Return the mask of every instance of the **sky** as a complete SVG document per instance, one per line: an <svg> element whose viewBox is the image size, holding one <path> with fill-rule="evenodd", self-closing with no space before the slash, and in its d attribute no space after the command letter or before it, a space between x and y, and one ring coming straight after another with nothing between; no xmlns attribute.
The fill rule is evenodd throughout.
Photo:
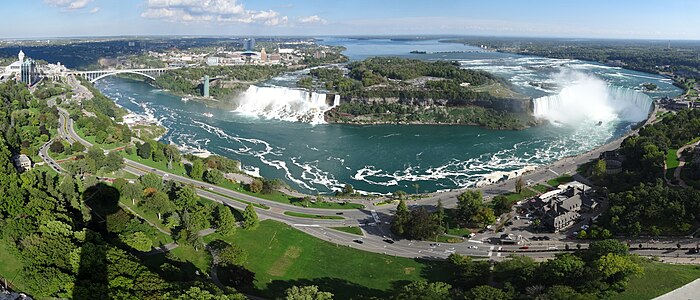
<svg viewBox="0 0 700 300"><path fill-rule="evenodd" d="M338 35L469 35L590 38L685 39L700 40L700 0L574 0L495 0L489 1L455 0L451 1L439 0L252 0L3 0L2 16L0 20L0 38L78 37L84 36L205 35L231 36Z"/></svg>

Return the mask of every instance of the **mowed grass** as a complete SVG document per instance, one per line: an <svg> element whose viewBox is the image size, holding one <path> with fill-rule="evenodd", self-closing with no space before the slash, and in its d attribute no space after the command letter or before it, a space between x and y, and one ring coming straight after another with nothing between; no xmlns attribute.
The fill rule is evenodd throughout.
<svg viewBox="0 0 700 300"><path fill-rule="evenodd" d="M678 288L696 279L700 278L700 266L690 265L675 265L645 260L641 263L644 269L644 274L639 277L633 277L627 286L625 291L614 296L614 299L621 300L629 300L652 299Z"/></svg>
<svg viewBox="0 0 700 300"><path fill-rule="evenodd" d="M235 182L225 181L217 185L218 186L260 198L284 204L288 204L302 207L328 209L363 209L365 205L354 203L341 203L326 201L321 201L315 202L311 201L307 202L303 201L303 199L290 196L278 191L274 191L268 194L260 193L254 193L249 191L240 184Z"/></svg>
<svg viewBox="0 0 700 300"><path fill-rule="evenodd" d="M186 171L182 163L173 163L173 169L167 169L167 161L160 162L156 162L152 160L148 159L144 159L136 154L136 149L133 149L132 154L128 154L124 151L121 151L122 156L125 158L159 170L170 173L183 176L187 176Z"/></svg>
<svg viewBox="0 0 700 300"><path fill-rule="evenodd" d="M8 279L8 284L20 291L29 292L26 288L22 283L21 272L23 266L21 260L10 252L9 246L7 245L7 241L0 237L0 277Z"/></svg>
<svg viewBox="0 0 700 300"><path fill-rule="evenodd" d="M332 227L330 228L339 231L357 235L362 236L364 235L360 227L356 226L349 226L345 227Z"/></svg>
<svg viewBox="0 0 700 300"><path fill-rule="evenodd" d="M284 214L290 216L298 217L302 218L321 219L344 220L343 219L345 218L338 216L326 215L308 214L289 211L285 211Z"/></svg>
<svg viewBox="0 0 700 300"><path fill-rule="evenodd" d="M666 161L667 169L674 169L678 167L680 162L678 159L677 154L678 149L669 149L667 154L666 157Z"/></svg>
<svg viewBox="0 0 700 300"><path fill-rule="evenodd" d="M410 281L422 279L430 281L446 280L447 275L445 262L437 261L423 261L362 251L346 246L339 246L313 237L284 224L266 219L256 230L237 230L233 236L225 237L215 234L205 237L207 242L217 239L221 239L245 249L249 255L244 266L255 273L255 290L246 292L274 299L282 297L285 290L293 285L317 285L322 290L332 292L336 299L364 299L373 296L384 298L390 295L390 290L396 285Z"/></svg>
<svg viewBox="0 0 700 300"><path fill-rule="evenodd" d="M563 184L571 182L574 180L572 176L567 174L565 174L561 176L547 181L547 184L555 188L560 185Z"/></svg>

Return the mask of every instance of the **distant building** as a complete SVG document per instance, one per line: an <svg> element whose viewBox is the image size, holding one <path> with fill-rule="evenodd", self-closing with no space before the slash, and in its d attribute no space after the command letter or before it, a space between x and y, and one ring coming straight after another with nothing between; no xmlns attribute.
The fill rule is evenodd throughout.
<svg viewBox="0 0 700 300"><path fill-rule="evenodd" d="M32 85L38 81L40 77L39 73L38 73L35 61L30 58L24 61L21 66L20 78L21 82L22 82L28 85Z"/></svg>
<svg viewBox="0 0 700 300"><path fill-rule="evenodd" d="M18 170L20 172L31 170L32 166L32 163L28 156L24 154L20 154L13 157L13 162L15 166Z"/></svg>
<svg viewBox="0 0 700 300"><path fill-rule="evenodd" d="M249 38L244 41L244 47L246 51L253 51L255 50L256 42L254 38Z"/></svg>
<svg viewBox="0 0 700 300"><path fill-rule="evenodd" d="M535 199L532 205L535 210L536 215L542 220L542 224L549 228L554 232L558 232L567 228L575 223L581 216L581 210L591 210L597 208L597 202L593 198L586 194L584 189L577 188L573 185L569 185L563 189L559 189L543 194Z"/></svg>
<svg viewBox="0 0 700 300"><path fill-rule="evenodd" d="M220 61L219 57L208 57L206 63L209 66L218 66Z"/></svg>
<svg viewBox="0 0 700 300"><path fill-rule="evenodd" d="M268 56L266 52L265 48L262 48L260 56L261 62L267 62Z"/></svg>

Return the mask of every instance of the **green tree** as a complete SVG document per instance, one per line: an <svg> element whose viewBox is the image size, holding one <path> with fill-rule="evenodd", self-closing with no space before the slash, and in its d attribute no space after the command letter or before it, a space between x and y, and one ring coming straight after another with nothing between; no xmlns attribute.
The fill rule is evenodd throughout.
<svg viewBox="0 0 700 300"><path fill-rule="evenodd" d="M391 229L393 233L399 236L403 236L405 233L406 226L408 222L410 213L408 209L404 200L400 200L399 205L398 203L397 210L391 224Z"/></svg>
<svg viewBox="0 0 700 300"><path fill-rule="evenodd" d="M133 206L143 198L143 191L144 189L140 182L136 182L132 184L128 183L124 184L120 191L120 196L126 199L131 200Z"/></svg>
<svg viewBox="0 0 700 300"><path fill-rule="evenodd" d="M192 164L189 175L192 178L198 180L202 180L202 179L204 172L204 168L203 164L201 160L195 160Z"/></svg>
<svg viewBox="0 0 700 300"><path fill-rule="evenodd" d="M191 210L195 208L199 200L199 197L193 185L187 185L182 187L176 192L175 204L181 209Z"/></svg>
<svg viewBox="0 0 700 300"><path fill-rule="evenodd" d="M152 157L152 151L153 151L150 143L146 142L143 143L138 145L137 148L137 153L141 158L150 160Z"/></svg>
<svg viewBox="0 0 700 300"><path fill-rule="evenodd" d="M515 189L516 193L520 194L522 191L525 185L524 179L521 175L520 177L518 177L515 183Z"/></svg>
<svg viewBox="0 0 700 300"><path fill-rule="evenodd" d="M163 219L162 218L162 214L173 212L175 209L175 205L171 202L166 194L157 190L156 192L150 195L144 199L140 204L146 209L157 214L159 220Z"/></svg>
<svg viewBox="0 0 700 300"><path fill-rule="evenodd" d="M466 299L475 300L505 300L510 299L510 296L505 292L497 288L492 287L487 285L482 285L473 288L468 291Z"/></svg>
<svg viewBox="0 0 700 300"><path fill-rule="evenodd" d="M393 197L397 199L402 200L406 199L406 198L408 194L405 192L401 190L399 190L392 193Z"/></svg>
<svg viewBox="0 0 700 300"><path fill-rule="evenodd" d="M446 226L444 226L445 224L444 223L446 215L444 207L441 199L438 199L437 208L435 215L439 225L443 228Z"/></svg>
<svg viewBox="0 0 700 300"><path fill-rule="evenodd" d="M153 173L148 173L139 177L139 181L143 186L145 188L152 188L159 191L163 191L164 187L162 178L157 175Z"/></svg>
<svg viewBox="0 0 700 300"><path fill-rule="evenodd" d="M123 159L121 155L116 151L111 151L113 152L108 153L106 157L104 162L103 167L106 172L113 172L117 171L122 168L123 164Z"/></svg>
<svg viewBox="0 0 700 300"><path fill-rule="evenodd" d="M180 162L181 158L181 154L179 150L176 146L171 144L172 145L167 145L164 149L164 153L167 160L168 160L168 164L167 165L168 169L172 169L173 167L173 163L175 163Z"/></svg>
<svg viewBox="0 0 700 300"><path fill-rule="evenodd" d="M622 290L628 281L630 276L634 275L641 274L643 270L639 265L631 260L630 256L613 253L609 253L604 255L594 262L596 270L600 276L602 276L604 281L610 283L616 290Z"/></svg>
<svg viewBox="0 0 700 300"><path fill-rule="evenodd" d="M333 295L332 293L320 291L317 286L311 285L313 286L301 286L303 287L293 286L285 291L285 300L333 300Z"/></svg>
<svg viewBox="0 0 700 300"><path fill-rule="evenodd" d="M457 206L456 219L462 227L466 227L470 222L471 224L473 218L483 204L483 197L481 191L477 190L467 190L458 196L458 202Z"/></svg>
<svg viewBox="0 0 700 300"><path fill-rule="evenodd" d="M71 146L72 152L75 153L79 153L84 151L85 150L85 146L82 144L78 142L74 142Z"/></svg>
<svg viewBox="0 0 700 300"><path fill-rule="evenodd" d="M394 297L394 299L399 300L451 300L452 298L450 293L451 285L441 282L430 283L423 281L414 281L400 289L398 293Z"/></svg>
<svg viewBox="0 0 700 300"><path fill-rule="evenodd" d="M354 195L355 193L354 187L350 184L345 184L342 191L342 195Z"/></svg>
<svg viewBox="0 0 700 300"><path fill-rule="evenodd" d="M261 192L263 188L263 184L262 180L255 178L248 186L248 190L251 192L255 193L259 193Z"/></svg>
<svg viewBox="0 0 700 300"><path fill-rule="evenodd" d="M255 229L259 225L259 221L258 216L253 205L252 204L248 204L245 209L242 215L243 215L243 223L242 227L245 229Z"/></svg>
<svg viewBox="0 0 700 300"><path fill-rule="evenodd" d="M63 141L56 139L58 140L54 140L54 142L50 144L49 149L52 153L58 154L64 152L64 146L62 142Z"/></svg>
<svg viewBox="0 0 700 300"><path fill-rule="evenodd" d="M217 218L216 221L216 231L224 235L228 235L234 232L236 228L236 221L235 217L228 206L217 206L216 213Z"/></svg>
<svg viewBox="0 0 700 300"><path fill-rule="evenodd" d="M220 183L223 182L224 178L223 174L221 171L214 169L208 169L204 174L204 181L215 185Z"/></svg>
<svg viewBox="0 0 700 300"><path fill-rule="evenodd" d="M473 217L472 220L476 223L482 225L480 226L485 226L493 223L496 221L496 217L492 209L488 207L482 206L480 207L479 207L476 213Z"/></svg>
<svg viewBox="0 0 700 300"><path fill-rule="evenodd" d="M240 266L244 264L247 260L248 256L247 252L243 249L234 245L227 244L226 246L218 250L216 254L218 261L219 265L224 266Z"/></svg>
<svg viewBox="0 0 700 300"><path fill-rule="evenodd" d="M494 212L496 215L500 215L509 212L511 208L510 202L506 196L504 195L497 195L492 199L492 203Z"/></svg>
<svg viewBox="0 0 700 300"><path fill-rule="evenodd" d="M605 160L599 159L594 166L593 171L593 176L598 179L602 179L605 176L607 167L606 162Z"/></svg>
<svg viewBox="0 0 700 300"><path fill-rule="evenodd" d="M153 246L152 241L147 235L140 231L138 231L131 234L121 235L121 239L125 244L138 251L145 252L150 251Z"/></svg>

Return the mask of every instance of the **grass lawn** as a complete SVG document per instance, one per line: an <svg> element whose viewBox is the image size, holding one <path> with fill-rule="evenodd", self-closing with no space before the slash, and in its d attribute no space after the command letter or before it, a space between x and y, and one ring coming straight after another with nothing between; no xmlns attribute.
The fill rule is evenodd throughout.
<svg viewBox="0 0 700 300"><path fill-rule="evenodd" d="M674 169L678 167L680 162L679 161L677 157L677 153L678 149L669 149L667 154L666 157L666 161L667 169Z"/></svg>
<svg viewBox="0 0 700 300"><path fill-rule="evenodd" d="M244 267L255 273L255 290L246 292L274 299L282 297L285 289L293 285L317 285L321 290L332 292L336 299L364 299L374 296L381 298L388 297L392 288L413 280L444 281L448 275L445 262L439 261L424 261L390 256L362 251L345 246L339 246L313 237L282 223L268 220L261 222L259 227L253 230L238 230L231 237L222 237L215 233L204 238L207 242L220 238L245 249L249 255Z"/></svg>
<svg viewBox="0 0 700 300"><path fill-rule="evenodd" d="M633 277L627 286L626 291L614 296L614 299L627 300L652 299L671 291L688 283L700 277L700 266L684 265L675 265L649 261L645 259L641 264L644 268L644 274L639 277Z"/></svg>
<svg viewBox="0 0 700 300"><path fill-rule="evenodd" d="M83 129L81 128L77 128L76 126L75 132L82 138L95 146L97 146L104 150L108 150L120 147L125 146L125 143L118 143L104 144L100 144L95 142L95 137L93 136L88 136L83 133Z"/></svg>
<svg viewBox="0 0 700 300"><path fill-rule="evenodd" d="M28 291L22 283L21 274L18 276L22 268L22 263L19 258L14 256L10 251L5 240L0 237L0 277L7 278L9 285L10 285L20 291L31 293L31 291Z"/></svg>
<svg viewBox="0 0 700 300"><path fill-rule="evenodd" d="M331 227L331 229L332 229L348 233L357 235L362 236L364 235L360 227L354 226L349 226L345 227Z"/></svg>
<svg viewBox="0 0 700 300"><path fill-rule="evenodd" d="M131 155L123 151L121 153L123 157L128 159L159 170L177 175L188 176L184 167L181 163L173 163L173 169L167 169L167 161L161 162L156 162L152 160L148 159L144 159L138 156L135 151Z"/></svg>
<svg viewBox="0 0 700 300"><path fill-rule="evenodd" d="M209 274L210 272L212 260L209 252L204 249L199 249L197 252L193 247L186 245L178 245L180 246L170 251L173 255L183 261L193 264L196 268L200 270L200 273Z"/></svg>
<svg viewBox="0 0 700 300"><path fill-rule="evenodd" d="M264 199L281 203L310 208L333 209L363 209L364 205L353 203L347 203L325 202L326 201L318 202L311 202L306 203L302 199L290 196L277 191L268 194L258 193L252 193L236 182L225 181L217 185L218 186L239 192Z"/></svg>
<svg viewBox="0 0 700 300"><path fill-rule="evenodd" d="M537 184L537 185L530 187L535 190L536 190L541 193L544 193L548 191L553 190L551 188L542 184Z"/></svg>
<svg viewBox="0 0 700 300"><path fill-rule="evenodd" d="M552 179L546 182L549 184L549 185L556 188L558 186L562 184L568 183L573 181L573 177L572 176L567 174L563 174L562 176Z"/></svg>
<svg viewBox="0 0 700 300"><path fill-rule="evenodd" d="M301 213L289 211L285 211L284 214L290 216L298 217L302 218L323 219L343 220L344 218L340 216L318 215Z"/></svg>
<svg viewBox="0 0 700 300"><path fill-rule="evenodd" d="M525 188L523 188L519 194L513 192L505 194L506 198L508 199L509 203L513 203L522 200L535 196L536 194L535 192L529 189Z"/></svg>
<svg viewBox="0 0 700 300"><path fill-rule="evenodd" d="M447 230L447 234L452 235L465 237L470 235L471 233L472 232L468 229L464 228L451 228Z"/></svg>
<svg viewBox="0 0 700 300"><path fill-rule="evenodd" d="M148 212L141 207L137 205L132 205L132 202L126 199L120 199L119 202L123 205L133 210L139 215L145 219L146 219L152 223L157 225L160 229L170 232L169 228L166 228L162 221L158 219L156 213Z"/></svg>
<svg viewBox="0 0 700 300"><path fill-rule="evenodd" d="M680 162L677 157L677 149L669 149L667 154L666 157L666 163L667 169L665 175L665 177L669 179L673 179L675 170L679 165Z"/></svg>

